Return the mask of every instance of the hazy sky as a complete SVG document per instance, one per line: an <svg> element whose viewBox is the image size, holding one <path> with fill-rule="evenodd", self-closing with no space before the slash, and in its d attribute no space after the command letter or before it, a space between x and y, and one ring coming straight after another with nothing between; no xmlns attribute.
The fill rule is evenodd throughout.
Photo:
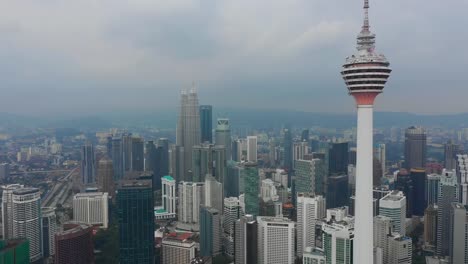
<svg viewBox="0 0 468 264"><path fill-rule="evenodd" d="M353 110L354 102L349 96L339 73L344 59L355 51L355 38L362 23L362 0L88 0L0 0L0 112L24 113L86 113L133 109L176 109L180 90L190 87L192 80L197 83L201 103L224 107L279 108L326 112L344 112ZM468 0L439 1L433 0L371 0L370 18L372 31L377 35L377 50L385 54L391 63L393 71L384 93L377 100L378 110L425 113L468 112L468 15Z"/></svg>

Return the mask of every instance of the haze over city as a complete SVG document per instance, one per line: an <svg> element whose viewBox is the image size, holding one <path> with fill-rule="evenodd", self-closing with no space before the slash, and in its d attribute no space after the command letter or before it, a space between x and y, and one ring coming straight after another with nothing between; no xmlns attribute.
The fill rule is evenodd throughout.
<svg viewBox="0 0 468 264"><path fill-rule="evenodd" d="M343 83L338 69L346 57L354 51L355 35L362 22L361 1L308 1L304 0L278 1L265 0L213 1L180 0L164 1L137 0L133 1L55 1L15 1L1 0L0 5L0 79L3 87L0 102L0 112L38 115L56 113L71 114L152 109L176 109L180 90L191 86L194 80L203 102L228 107L262 109L286 109L306 111L343 113L352 111L354 104L343 91ZM384 98L378 99L377 111L428 113L449 113L468 112L465 67L468 55L465 47L468 1L374 1L370 19L373 31L377 34L378 51L386 54L395 69L387 85Z"/></svg>

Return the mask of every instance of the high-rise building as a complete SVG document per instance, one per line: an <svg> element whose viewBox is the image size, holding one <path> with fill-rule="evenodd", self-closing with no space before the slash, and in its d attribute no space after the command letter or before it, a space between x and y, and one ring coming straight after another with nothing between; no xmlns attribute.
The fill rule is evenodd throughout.
<svg viewBox="0 0 468 264"><path fill-rule="evenodd" d="M2 186L2 191L3 189L2 196L2 238L5 239L9 239L13 238L13 198L12 200L13 195L13 191L17 189L23 188L25 186L18 184L12 184L8 185Z"/></svg>
<svg viewBox="0 0 468 264"><path fill-rule="evenodd" d="M190 262L195 256L196 243L191 239L192 234L188 233L176 234L178 233L169 233L162 241L162 264L185 264Z"/></svg>
<svg viewBox="0 0 468 264"><path fill-rule="evenodd" d="M427 204L429 205L433 204L437 204L438 194L439 190L439 186L441 175L437 174L428 174L427 176L426 183L426 187L425 191Z"/></svg>
<svg viewBox="0 0 468 264"><path fill-rule="evenodd" d="M42 234L43 258L47 258L55 254L55 235L58 230L57 225L57 221L55 212L55 208L49 207L43 207L41 211L42 217Z"/></svg>
<svg viewBox="0 0 468 264"><path fill-rule="evenodd" d="M425 130L421 127L417 127L413 126L406 129L405 134L405 147L404 151L405 163L405 167L408 171L412 168L425 168L427 151L426 140L427 136Z"/></svg>
<svg viewBox="0 0 468 264"><path fill-rule="evenodd" d="M10 168L8 163L0 163L0 181L6 180L10 178Z"/></svg>
<svg viewBox="0 0 468 264"><path fill-rule="evenodd" d="M131 142L131 171L143 171L145 170L144 163L144 142L143 138L139 137L132 137Z"/></svg>
<svg viewBox="0 0 468 264"><path fill-rule="evenodd" d="M132 169L132 134L130 133L125 133L121 136L122 154L122 162L123 170L124 172L131 171Z"/></svg>
<svg viewBox="0 0 468 264"><path fill-rule="evenodd" d="M349 197L348 179L348 175L334 175L327 178L327 188L326 192L327 208L335 208L345 206L347 206L349 202Z"/></svg>
<svg viewBox="0 0 468 264"><path fill-rule="evenodd" d="M30 264L29 255L29 243L27 239L11 239L9 240L0 240L0 263L9 264Z"/></svg>
<svg viewBox="0 0 468 264"><path fill-rule="evenodd" d="M295 172L296 192L299 193L299 192L321 194L325 194L323 187L324 180L326 180L325 173L324 162L319 159L313 159L309 160L295 160Z"/></svg>
<svg viewBox="0 0 468 264"><path fill-rule="evenodd" d="M192 177L189 177L192 169L192 149L194 145L199 145L201 140L199 108L198 97L194 87L188 92L184 90L181 93L181 101L176 134L176 145L184 148L184 173L181 175L185 177L181 179L175 179L182 181L182 180L187 181Z"/></svg>
<svg viewBox="0 0 468 264"><path fill-rule="evenodd" d="M156 172L158 168L158 164L157 163L158 159L157 154L157 148L154 142L155 141L147 141L145 145L145 171Z"/></svg>
<svg viewBox="0 0 468 264"><path fill-rule="evenodd" d="M335 143L330 143L328 144L329 148L328 157L329 171L329 175L340 175L345 174L347 173L348 165L348 158L349 154L348 153L349 151L348 142L339 142Z"/></svg>
<svg viewBox="0 0 468 264"><path fill-rule="evenodd" d="M335 264L341 263L345 264L349 264L353 263L353 255L352 251L355 240L356 235L354 227L353 219L346 216L344 218L331 221L329 219L324 223L322 225L322 239L324 254L328 263ZM370 239L372 245L373 240ZM370 226L372 227L372 223ZM328 215L328 209L327 212Z"/></svg>
<svg viewBox="0 0 468 264"><path fill-rule="evenodd" d="M235 239L234 243L235 247L235 264L256 264L258 255L258 225L256 220L254 216L250 215L245 215L235 222Z"/></svg>
<svg viewBox="0 0 468 264"><path fill-rule="evenodd" d="M315 233L315 226L318 221L326 217L326 204L324 196L310 194L306 193L298 193L297 198L297 256L302 257L304 251L309 247L315 247L316 234Z"/></svg>
<svg viewBox="0 0 468 264"><path fill-rule="evenodd" d="M203 143L208 142L208 143L212 143L213 138L212 133L213 128L212 127L212 106L210 105L200 105L199 109L200 113L199 112L200 118L201 142Z"/></svg>
<svg viewBox="0 0 468 264"><path fill-rule="evenodd" d="M436 254L439 256L449 256L450 228L450 217L451 203L459 201L459 185L454 170L450 171L444 170L441 177L439 187L439 195L437 203L438 208L437 215L438 213L437 222L437 235Z"/></svg>
<svg viewBox="0 0 468 264"><path fill-rule="evenodd" d="M124 171L123 162L122 138L118 137L113 137L112 140L112 151L111 149L112 155L112 160L114 175L114 180L117 181L123 178Z"/></svg>
<svg viewBox="0 0 468 264"><path fill-rule="evenodd" d="M386 173L386 145L382 143L379 143L375 148L374 155L377 159L379 162L381 170L382 168L382 173L381 177L384 177ZM376 184L374 181L374 185Z"/></svg>
<svg viewBox="0 0 468 264"><path fill-rule="evenodd" d="M406 226L405 222L406 216L406 198L403 193L404 192L398 191L394 191L380 199L379 206L379 211L380 215L388 217L392 219L393 226L393 230L398 233L402 236L406 236Z"/></svg>
<svg viewBox="0 0 468 264"><path fill-rule="evenodd" d="M159 178L169 174L169 142L168 138L159 138L157 144L157 166L158 170L157 170L159 173L157 177Z"/></svg>
<svg viewBox="0 0 468 264"><path fill-rule="evenodd" d="M95 183L96 179L95 161L96 155L95 157L94 146L90 143L86 143L81 149L81 168L80 168L82 183L85 185L91 184Z"/></svg>
<svg viewBox="0 0 468 264"><path fill-rule="evenodd" d="M108 203L109 198L108 193L98 192L88 192L86 193L80 193L76 194L73 198L73 211L74 221L81 223L84 223L95 226L99 226L103 228L107 228L109 220Z"/></svg>
<svg viewBox="0 0 468 264"><path fill-rule="evenodd" d="M207 207L210 207L215 209L222 213L223 210L223 188L222 184L215 179L215 178L210 175L207 175L205 179L205 201L204 205Z"/></svg>
<svg viewBox="0 0 468 264"><path fill-rule="evenodd" d="M412 215L421 216L425 215L424 214L424 210L426 209L427 205L426 197L425 193L426 183L426 173L425 169L419 169L413 168L410 172L414 188L412 193L413 197Z"/></svg>
<svg viewBox="0 0 468 264"><path fill-rule="evenodd" d="M424 248L426 251L430 251L434 252L435 248L436 248L437 234L437 227L438 229L437 221L437 217L438 213L437 212L438 208L437 205L433 204L429 204L428 208L425 210L424 221L424 236L423 234L424 242Z"/></svg>
<svg viewBox="0 0 468 264"><path fill-rule="evenodd" d="M467 205L468 205L468 155L464 154L457 154L456 157L456 167L457 181L459 182L460 186L460 195L459 197L462 204Z"/></svg>
<svg viewBox="0 0 468 264"><path fill-rule="evenodd" d="M184 147L175 145L172 145L170 151L170 168L171 166L170 172L171 174L175 179L177 183L181 181L187 180L186 179L185 174L185 152Z"/></svg>
<svg viewBox="0 0 468 264"><path fill-rule="evenodd" d="M106 157L99 159L98 166L98 170L97 175L99 187L100 188L102 192L108 193L111 197L113 197L115 192L114 189L114 168L112 160Z"/></svg>
<svg viewBox="0 0 468 264"><path fill-rule="evenodd" d="M235 222L240 218L241 214L239 200L237 197L229 197L224 199L224 203L223 226L223 245L224 253L232 258L234 255L234 240L235 236L234 229Z"/></svg>
<svg viewBox="0 0 468 264"><path fill-rule="evenodd" d="M117 195L118 220L119 226L119 241L120 263L126 263L131 264L135 263L150 264L154 263L154 204L152 186L151 181L139 180L141 181L123 181L119 187Z"/></svg>
<svg viewBox="0 0 468 264"><path fill-rule="evenodd" d="M297 142L293 144L293 164L294 170L296 167L294 162L297 160L303 160L305 156L307 156L309 153L309 149L308 142L304 142Z"/></svg>
<svg viewBox="0 0 468 264"><path fill-rule="evenodd" d="M444 146L444 168L448 170L451 170L456 169L456 158L457 160L456 154L460 154L460 150L459 145L453 143L450 139Z"/></svg>
<svg viewBox="0 0 468 264"><path fill-rule="evenodd" d="M241 166L236 162L232 160L231 160L227 162L227 175L224 181L224 196L227 197L238 197L240 194L240 183L241 179L240 175L241 171Z"/></svg>
<svg viewBox="0 0 468 264"><path fill-rule="evenodd" d="M175 188L176 184L174 179L170 176L164 176L162 179L162 199L163 209L168 213L175 214L176 212L176 190Z"/></svg>
<svg viewBox="0 0 468 264"><path fill-rule="evenodd" d="M42 232L41 215L40 211L41 207L40 198L40 191L36 188L22 188L13 190L12 199L13 204L12 208L13 218L13 238L25 238L29 240L30 252L30 261L34 262L42 258Z"/></svg>
<svg viewBox="0 0 468 264"><path fill-rule="evenodd" d="M257 136L248 136L247 139L247 161L250 162L257 162Z"/></svg>
<svg viewBox="0 0 468 264"><path fill-rule="evenodd" d="M205 188L204 183L184 182L179 182L178 187L178 221L184 223L191 224L195 224L199 222L199 210L200 205L205 203L204 199L205 197Z"/></svg>
<svg viewBox="0 0 468 264"><path fill-rule="evenodd" d="M399 190L403 192L403 193L406 197L407 206L406 207L407 212L406 215L407 218L411 218L413 214L414 198L414 185L412 177L411 179L411 174L405 169L401 169L396 175L395 190Z"/></svg>
<svg viewBox="0 0 468 264"><path fill-rule="evenodd" d="M410 237L402 236L397 234L389 237L388 247L389 255L389 264L409 264L413 263L412 260L412 240Z"/></svg>
<svg viewBox="0 0 468 264"><path fill-rule="evenodd" d="M231 134L231 127L229 123L229 119L225 118L218 118L216 128L215 137L215 141L216 145L223 146L225 146L224 147L226 151L226 160L229 160L234 159L232 148L231 145L232 145Z"/></svg>
<svg viewBox="0 0 468 264"><path fill-rule="evenodd" d="M245 202L245 213L257 216L259 215L259 178L257 164L248 162L244 164L244 168L241 172L241 177L243 178L243 182Z"/></svg>
<svg viewBox="0 0 468 264"><path fill-rule="evenodd" d="M450 236L449 255L452 263L468 263L468 213L467 206L460 203L451 203L450 222Z"/></svg>
<svg viewBox="0 0 468 264"><path fill-rule="evenodd" d="M284 132L283 142L284 154L284 164L283 162L284 167L288 172L292 171L294 159L293 158L293 143L292 134L290 129L286 128L283 132Z"/></svg>
<svg viewBox="0 0 468 264"><path fill-rule="evenodd" d="M393 228L392 224L392 220L391 218L386 216L379 215L375 217L374 218L373 226L374 228L374 247L379 248L382 250L382 263L387 263L389 262L388 241L388 237L391 236Z"/></svg>
<svg viewBox="0 0 468 264"><path fill-rule="evenodd" d="M57 233L55 237L55 264L81 264L94 263L93 240L93 229L90 225L74 223L66 223L63 227L63 231Z"/></svg>
<svg viewBox="0 0 468 264"><path fill-rule="evenodd" d="M257 217L258 227L258 259L257 263L262 264L293 264L295 259L294 249L295 231L294 222L286 218L274 217L264 217L260 216Z"/></svg>
<svg viewBox="0 0 468 264"><path fill-rule="evenodd" d="M221 228L221 216L220 212L216 209L210 207L200 206L200 255L206 257L213 257L221 254L222 250L221 235L222 235Z"/></svg>
<svg viewBox="0 0 468 264"><path fill-rule="evenodd" d="M309 129L304 129L301 134L301 141L305 142L309 142L309 131L310 133Z"/></svg>
<svg viewBox="0 0 468 264"><path fill-rule="evenodd" d="M326 259L324 254L323 251L319 250L319 248L313 248L309 247L304 251L302 261L303 264L326 264Z"/></svg>
<svg viewBox="0 0 468 264"><path fill-rule="evenodd" d="M205 144L201 145L193 146L193 151L192 160L193 158L192 167L193 181L198 182L203 182L206 175L213 175L219 182L223 183L227 173L226 160L226 151L224 146L209 144Z"/></svg>

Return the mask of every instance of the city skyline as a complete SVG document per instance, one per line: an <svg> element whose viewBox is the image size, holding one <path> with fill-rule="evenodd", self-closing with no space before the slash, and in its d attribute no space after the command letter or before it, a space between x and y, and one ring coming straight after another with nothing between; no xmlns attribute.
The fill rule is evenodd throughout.
<svg viewBox="0 0 468 264"><path fill-rule="evenodd" d="M0 112L24 113L83 112L135 109L151 104L159 108L171 108L177 100L179 91L190 86L191 81L196 81L203 103L217 102L222 105L243 107L253 105L260 109L270 108L270 101L281 101L283 108L316 112L345 112L353 109L353 104L342 94L336 92L341 85L340 77L336 72L342 58L352 51L349 45L360 22L358 1L297 1L285 3L278 1L244 1L211 3L181 0L169 3L139 0L130 4L103 2L96 4L90 1L62 4L52 1L40 4L16 3L0 4L0 34L5 38L0 47L0 56L7 58L0 62L5 90L2 97ZM462 94L465 81L460 69L468 55L463 46L464 41L459 26L467 19L462 13L468 5L465 1L452 3L450 7L440 2L428 2L420 0L406 3L374 1L375 11L371 16L374 31L379 33L379 48L392 56L392 64L397 70L390 81L384 100L379 100L377 110L425 113L468 112L461 96L453 97L453 93ZM429 100L451 101L443 108L434 109L430 104L413 100L422 95ZM391 14L398 14L399 19L393 20L372 18L396 16ZM446 41L456 53L446 53ZM332 99L337 103L332 105L323 103ZM84 101L89 105L85 111L81 106ZM89 18L85 21L81 20L84 13ZM39 97L43 100L32 100Z"/></svg>

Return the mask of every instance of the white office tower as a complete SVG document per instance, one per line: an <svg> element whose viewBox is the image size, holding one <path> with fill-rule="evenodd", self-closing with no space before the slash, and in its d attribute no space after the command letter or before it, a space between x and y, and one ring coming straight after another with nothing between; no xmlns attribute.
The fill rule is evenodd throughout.
<svg viewBox="0 0 468 264"><path fill-rule="evenodd" d="M439 195L437 204L438 208L437 213L437 231L436 254L439 256L449 256L450 232L450 218L451 204L455 202L459 202L459 185L456 177L455 170L450 171L444 170L441 177L439 187Z"/></svg>
<svg viewBox="0 0 468 264"><path fill-rule="evenodd" d="M219 212L223 212L223 188L221 183L217 181L214 177L210 175L206 175L205 180L205 202L204 204L206 207L210 207L215 209L219 211Z"/></svg>
<svg viewBox="0 0 468 264"><path fill-rule="evenodd" d="M264 179L266 180L262 180L261 187L261 198L262 198L264 202L273 201L278 201L279 197L277 193L276 184L275 182L270 179Z"/></svg>
<svg viewBox="0 0 468 264"><path fill-rule="evenodd" d="M73 198L73 213L74 221L89 224L95 226L99 226L103 228L107 228L109 220L108 209L108 202L109 200L108 193L98 192L93 192L91 193L80 193L76 194Z"/></svg>
<svg viewBox="0 0 468 264"><path fill-rule="evenodd" d="M304 251L302 259L302 263L305 264L326 264L326 260L323 251L320 250L316 248L308 247L304 250Z"/></svg>
<svg viewBox="0 0 468 264"><path fill-rule="evenodd" d="M388 252L389 257L389 261L386 263L393 264L412 264L412 241L411 237L401 236L397 234L395 235L389 237L388 247L389 253Z"/></svg>
<svg viewBox="0 0 468 264"><path fill-rule="evenodd" d="M374 218L374 247L379 250L376 252L381 252L382 258L382 263L395 264L412 264L412 242L411 238L405 236L401 236L398 232L393 232L393 228L392 219L388 217L379 215Z"/></svg>
<svg viewBox="0 0 468 264"><path fill-rule="evenodd" d="M382 252L382 262L384 263L388 263L388 235L391 234L392 230L393 230L392 223L392 219L388 217L380 215L379 215L375 217L374 218L374 247L376 248L380 248Z"/></svg>
<svg viewBox="0 0 468 264"><path fill-rule="evenodd" d="M205 196L204 192L204 183L184 182L179 182L178 187L178 193L179 197L178 202L178 221L183 223L190 224L195 224L199 222L199 217L200 205L204 204L204 200Z"/></svg>
<svg viewBox="0 0 468 264"><path fill-rule="evenodd" d="M303 141L305 142L295 142L293 145L293 160L303 160L305 155L309 154L309 149L308 142L307 142ZM295 164L295 162L292 163Z"/></svg>
<svg viewBox="0 0 468 264"><path fill-rule="evenodd" d="M460 184L460 190L461 188L460 195L461 203L465 205L468 205L468 155L466 154L457 154L456 157L456 169L457 179Z"/></svg>
<svg viewBox="0 0 468 264"><path fill-rule="evenodd" d="M226 160L232 160L232 150L231 145L232 143L230 129L229 119L225 118L218 118L217 121L217 126L215 132L215 144L218 145L223 146L225 147L226 155Z"/></svg>
<svg viewBox="0 0 468 264"><path fill-rule="evenodd" d="M162 180L162 198L163 208L167 213L174 214L176 213L176 193L175 186L176 184L174 179L170 176L163 176L161 182Z"/></svg>
<svg viewBox="0 0 468 264"><path fill-rule="evenodd" d="M355 236L354 225L354 218L346 216L343 220L339 221L328 221L322 224L322 237L324 253L328 264L349 264L353 263L352 255L353 241ZM340 213L338 216L342 214Z"/></svg>
<svg viewBox="0 0 468 264"><path fill-rule="evenodd" d="M226 255L233 257L235 252L234 251L234 240L235 236L234 229L235 222L240 218L241 214L239 200L237 197L229 197L224 199L224 204L223 227L223 239L224 251Z"/></svg>
<svg viewBox="0 0 468 264"><path fill-rule="evenodd" d="M43 241L43 254L44 258L45 258L55 255L55 235L58 230L57 225L57 221L55 212L55 208L51 207L44 207L41 209L42 219Z"/></svg>
<svg viewBox="0 0 468 264"><path fill-rule="evenodd" d="M427 203L429 205L434 204L432 205L437 204L438 194L439 190L439 186L441 175L439 174L428 174L427 176L426 183L426 187L425 191Z"/></svg>
<svg viewBox="0 0 468 264"><path fill-rule="evenodd" d="M30 262L34 262L42 258L42 230L40 208L40 191L36 188L21 188L13 191L12 197L13 205L12 209L13 215L13 238L25 238L29 240Z"/></svg>
<svg viewBox="0 0 468 264"><path fill-rule="evenodd" d="M2 235L3 239L8 239L13 238L13 214L12 210L13 206L13 198L12 200L13 191L17 189L23 188L25 186L18 184L9 184L11 185L2 186L3 193L2 194Z"/></svg>
<svg viewBox="0 0 468 264"><path fill-rule="evenodd" d="M295 223L286 218L270 217L264 217L260 216L257 217L258 227L258 264L293 264L295 259L294 249L295 243L295 232L294 227Z"/></svg>
<svg viewBox="0 0 468 264"><path fill-rule="evenodd" d="M252 162L257 162L257 136L248 136L247 139L247 161Z"/></svg>
<svg viewBox="0 0 468 264"><path fill-rule="evenodd" d="M349 209L346 205L342 207L326 209L326 221L329 222L341 222L346 221L344 222L351 221L348 219L352 219L349 216Z"/></svg>
<svg viewBox="0 0 468 264"><path fill-rule="evenodd" d="M393 223L393 230L403 236L407 235L406 234L406 226L405 222L406 216L406 198L403 193L404 192L398 191L393 191L380 199L379 206L379 211L380 215L388 217L392 219Z"/></svg>
<svg viewBox="0 0 468 264"><path fill-rule="evenodd" d="M276 172L273 173L273 180L278 183L280 183L283 187L287 188L288 179L288 175L286 171L282 169L276 169Z"/></svg>
<svg viewBox="0 0 468 264"><path fill-rule="evenodd" d="M465 264L468 263L468 214L467 207L460 203L452 203L451 207L451 212L450 216L451 220L450 233L450 239L449 254L452 264L461 263Z"/></svg>
<svg viewBox="0 0 468 264"><path fill-rule="evenodd" d="M374 151L374 157L378 160L380 165L382 169L382 173L381 177L384 177L386 174L386 145L382 143L376 145Z"/></svg>
<svg viewBox="0 0 468 264"><path fill-rule="evenodd" d="M311 247L315 247L315 227L318 221L326 217L326 204L324 196L310 194L306 193L298 193L297 198L297 256L301 258L306 248Z"/></svg>
<svg viewBox="0 0 468 264"><path fill-rule="evenodd" d="M191 262L189 261L195 258L196 244L191 238L192 234L188 233L181 233L179 234L175 233L171 233L164 238L161 245L163 254L161 259L163 264L186 264Z"/></svg>

